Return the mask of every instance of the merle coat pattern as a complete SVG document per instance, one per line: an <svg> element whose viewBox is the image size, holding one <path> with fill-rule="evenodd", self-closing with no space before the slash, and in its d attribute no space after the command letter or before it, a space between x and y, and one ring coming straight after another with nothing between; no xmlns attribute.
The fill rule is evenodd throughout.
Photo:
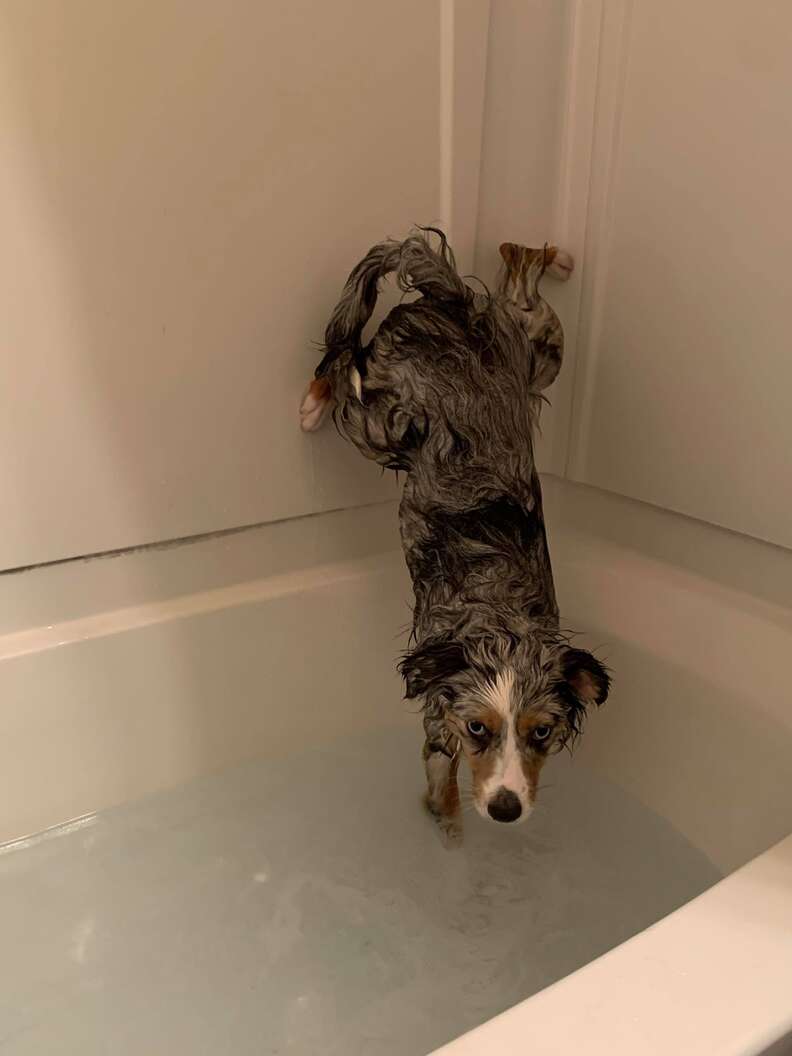
<svg viewBox="0 0 792 1056"><path fill-rule="evenodd" d="M546 268L558 277L568 276L572 258L550 246L537 250L506 243L500 248L504 263L496 294L474 291L459 275L443 233L434 231L439 245L432 249L427 231L374 246L353 270L325 331L325 350L312 389L333 404L336 428L368 458L406 475L399 513L402 542L415 593L411 649L401 663L408 698L422 699L429 807L450 835L457 834L459 807L455 768L462 748L473 769L475 802L481 812L502 821L492 804L507 792L503 756L507 743L521 763L518 813L529 814L543 757L577 735L587 703L599 703L607 696L608 674L590 654L572 648L561 633L532 444L544 391L559 373L563 352L563 334L557 315L538 292ZM403 292L419 296L394 308L365 346L360 337L376 303L379 281L392 272ZM496 701L496 684L507 694L506 704ZM469 731L485 728L486 743Z"/></svg>

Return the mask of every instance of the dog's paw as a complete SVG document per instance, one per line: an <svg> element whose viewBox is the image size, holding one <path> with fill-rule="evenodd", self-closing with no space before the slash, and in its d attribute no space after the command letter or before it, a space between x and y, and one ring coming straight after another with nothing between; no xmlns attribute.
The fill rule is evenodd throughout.
<svg viewBox="0 0 792 1056"><path fill-rule="evenodd" d="M548 261L546 271L551 276L562 281L567 281L570 277L574 269L574 261L572 256L567 251L553 247L548 247L547 256Z"/></svg>
<svg viewBox="0 0 792 1056"><path fill-rule="evenodd" d="M463 831L461 821L458 815L451 815L441 812L432 802L427 794L423 799L423 805L426 811L433 821L437 832L444 847L449 850L457 849L463 845Z"/></svg>
<svg viewBox="0 0 792 1056"><path fill-rule="evenodd" d="M447 819L443 822L438 822L438 830L442 844L446 850L456 850L461 848L464 842L462 824L456 819Z"/></svg>
<svg viewBox="0 0 792 1056"><path fill-rule="evenodd" d="M325 378L314 378L309 386L300 407L300 425L302 430L306 432L313 432L321 427L332 405L332 399L329 381Z"/></svg>

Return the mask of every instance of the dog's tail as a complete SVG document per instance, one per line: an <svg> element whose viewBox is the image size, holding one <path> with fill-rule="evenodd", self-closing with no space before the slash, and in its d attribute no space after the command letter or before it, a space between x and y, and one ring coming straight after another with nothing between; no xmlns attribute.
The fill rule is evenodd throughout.
<svg viewBox="0 0 792 1056"><path fill-rule="evenodd" d="M374 310L379 292L379 281L388 274L395 273L399 288L406 292L419 291L425 298L469 304L474 295L457 273L454 255L443 232L435 228L425 227L401 242L390 240L374 245L351 273L325 331L325 355L316 370L316 377L323 377L329 370L332 363L345 353L350 353L357 362L363 357L361 335ZM427 239L430 232L439 237L439 248L434 250Z"/></svg>

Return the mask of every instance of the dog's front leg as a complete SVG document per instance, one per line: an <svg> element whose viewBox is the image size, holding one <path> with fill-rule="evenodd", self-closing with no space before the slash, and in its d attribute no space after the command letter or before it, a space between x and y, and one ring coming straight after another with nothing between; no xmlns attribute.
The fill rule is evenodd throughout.
<svg viewBox="0 0 792 1056"><path fill-rule="evenodd" d="M447 846L459 845L462 838L460 798L457 777L459 755L427 737L423 750L423 754L427 783L427 790L424 801L426 808L437 824L440 832Z"/></svg>

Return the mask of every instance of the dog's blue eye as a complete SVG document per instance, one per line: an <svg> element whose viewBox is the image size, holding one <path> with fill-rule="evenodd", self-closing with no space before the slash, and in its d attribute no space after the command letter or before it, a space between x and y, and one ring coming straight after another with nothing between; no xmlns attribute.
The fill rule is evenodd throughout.
<svg viewBox="0 0 792 1056"><path fill-rule="evenodd" d="M472 720L467 723L468 732L474 737L478 738L487 735L489 731L483 723L475 720Z"/></svg>
<svg viewBox="0 0 792 1056"><path fill-rule="evenodd" d="M535 728L532 735L534 740L539 741L545 741L550 735L553 729L548 725L542 725Z"/></svg>

